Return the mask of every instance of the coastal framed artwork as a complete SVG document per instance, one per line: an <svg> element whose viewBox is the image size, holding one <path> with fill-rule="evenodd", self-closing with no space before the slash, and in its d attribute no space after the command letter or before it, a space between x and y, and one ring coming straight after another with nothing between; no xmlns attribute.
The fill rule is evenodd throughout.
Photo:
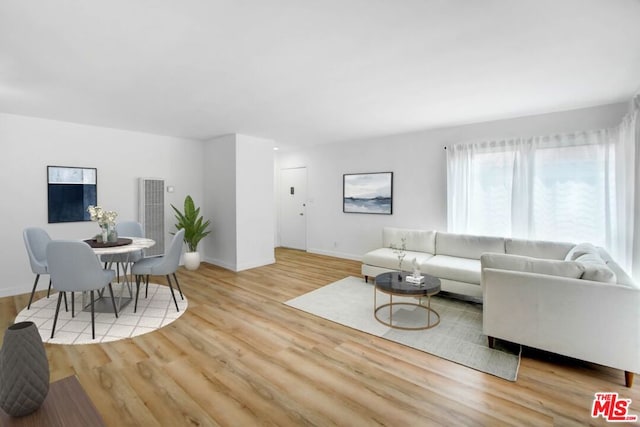
<svg viewBox="0 0 640 427"><path fill-rule="evenodd" d="M343 213L349 213L379 214L388 215L392 215L393 197L393 172L377 172L373 173L343 174Z"/></svg>

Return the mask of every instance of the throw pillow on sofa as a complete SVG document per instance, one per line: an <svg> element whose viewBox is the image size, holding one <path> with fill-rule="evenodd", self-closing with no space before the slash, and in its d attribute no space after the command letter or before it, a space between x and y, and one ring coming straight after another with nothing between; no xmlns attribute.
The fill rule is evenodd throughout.
<svg viewBox="0 0 640 427"><path fill-rule="evenodd" d="M598 255L598 250L593 244L589 243L581 243L574 246L567 254L565 258L566 261L575 261L577 258L586 254L593 254Z"/></svg>
<svg viewBox="0 0 640 427"><path fill-rule="evenodd" d="M587 280L609 283L617 283L617 279L616 275L613 271L602 258L597 248L592 243L580 243L570 250L565 259L568 261L574 261L579 262L585 266L585 272L581 278Z"/></svg>
<svg viewBox="0 0 640 427"><path fill-rule="evenodd" d="M617 283L617 278L615 273L609 268L604 260L598 254L586 253L576 258L575 261L584 264L585 270L582 279L595 281L609 283Z"/></svg>

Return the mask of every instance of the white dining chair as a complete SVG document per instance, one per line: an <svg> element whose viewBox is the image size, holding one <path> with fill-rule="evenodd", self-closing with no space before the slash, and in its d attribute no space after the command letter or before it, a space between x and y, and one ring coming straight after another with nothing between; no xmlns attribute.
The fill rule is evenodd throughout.
<svg viewBox="0 0 640 427"><path fill-rule="evenodd" d="M118 317L118 313L111 284L116 274L113 270L103 269L94 252L88 244L82 241L72 240L52 240L47 246L46 252L49 273L52 281L53 288L59 291L58 299L51 336L53 339L62 297L67 292L72 292L72 318L74 314L74 292L82 292L89 291L90 295L92 334L92 338L95 339L94 291L108 287L110 292L115 316Z"/></svg>
<svg viewBox="0 0 640 427"><path fill-rule="evenodd" d="M184 299L177 277L175 273L178 267L183 244L184 234L184 229L181 229L175 234L165 255L158 257L151 257L145 258L135 263L132 268L132 272L136 279L136 292L134 310L136 312L141 281L143 276L145 277L145 283L148 288L149 275L165 275L177 310L179 310L170 275L173 276L180 293L181 299Z"/></svg>

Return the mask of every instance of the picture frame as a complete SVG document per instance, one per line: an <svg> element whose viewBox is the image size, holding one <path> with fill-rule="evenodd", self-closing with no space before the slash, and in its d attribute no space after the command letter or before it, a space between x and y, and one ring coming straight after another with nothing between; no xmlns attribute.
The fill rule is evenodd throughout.
<svg viewBox="0 0 640 427"><path fill-rule="evenodd" d="M97 169L84 167L51 166L47 166L48 223L76 222L91 221L90 215L86 208L91 205L97 205Z"/></svg>
<svg viewBox="0 0 640 427"><path fill-rule="evenodd" d="M375 172L371 173L355 173L343 175L343 213L350 213L392 215L393 211L393 172Z"/></svg>

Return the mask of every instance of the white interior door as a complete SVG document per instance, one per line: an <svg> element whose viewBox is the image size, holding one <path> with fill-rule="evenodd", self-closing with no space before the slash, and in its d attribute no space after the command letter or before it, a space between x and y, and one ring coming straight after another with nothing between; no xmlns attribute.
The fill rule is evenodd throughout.
<svg viewBox="0 0 640 427"><path fill-rule="evenodd" d="M280 172L280 184L279 188L280 210L280 218L279 222L280 236L280 245L284 247L306 250L306 195L307 173L306 166L301 168L283 169Z"/></svg>

